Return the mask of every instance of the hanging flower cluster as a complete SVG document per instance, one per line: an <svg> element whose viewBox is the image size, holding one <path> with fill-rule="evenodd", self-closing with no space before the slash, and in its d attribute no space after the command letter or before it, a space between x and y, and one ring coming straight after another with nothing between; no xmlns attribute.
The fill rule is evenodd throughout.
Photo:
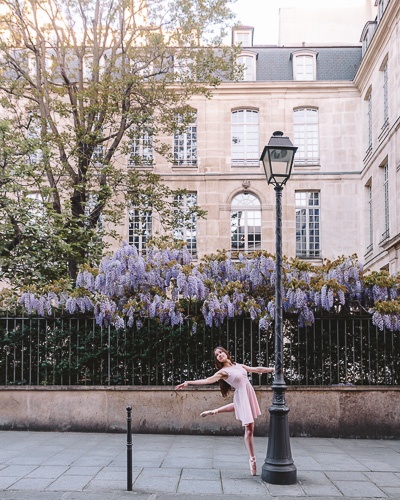
<svg viewBox="0 0 400 500"><path fill-rule="evenodd" d="M144 318L155 318L164 324L179 325L188 317L194 318L194 324L203 319L208 326L223 324L225 320L244 315L259 321L260 329L269 330L275 314L275 294L276 268L273 256L263 251L249 255L241 254L234 260L224 252L205 257L199 264L195 264L186 248L163 248L149 247L145 255L140 255L135 247L124 244L113 255L103 259L98 269L83 268L77 277L75 290L67 286L44 290L39 293L29 290L22 294L21 303L29 314L36 313L40 315L51 314L53 310L62 308L70 314L93 312L99 325L121 328L134 325L140 328ZM400 330L400 302L399 298L400 276L390 276L387 272L369 273L365 271L355 255L325 262L320 266L314 266L297 259L283 259L282 272L282 295L284 315L297 315L300 326L313 324L315 313L325 312L369 313L379 329Z"/></svg>

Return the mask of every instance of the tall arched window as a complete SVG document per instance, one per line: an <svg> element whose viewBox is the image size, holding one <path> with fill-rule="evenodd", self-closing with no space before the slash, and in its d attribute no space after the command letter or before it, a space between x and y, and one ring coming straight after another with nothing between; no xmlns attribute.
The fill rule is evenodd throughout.
<svg viewBox="0 0 400 500"><path fill-rule="evenodd" d="M231 250L238 250L249 251L261 249L261 205L259 199L255 196L249 193L241 193L232 199L231 210Z"/></svg>
<svg viewBox="0 0 400 500"><path fill-rule="evenodd" d="M250 109L241 109L232 112L232 166L259 166L259 124L258 111Z"/></svg>

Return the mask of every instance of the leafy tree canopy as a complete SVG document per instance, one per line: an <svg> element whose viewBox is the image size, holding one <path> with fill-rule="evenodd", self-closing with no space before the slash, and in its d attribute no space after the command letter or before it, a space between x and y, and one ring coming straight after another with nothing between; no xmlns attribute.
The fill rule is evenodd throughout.
<svg viewBox="0 0 400 500"><path fill-rule="evenodd" d="M191 120L190 98L195 95L211 97L213 88L224 79L236 79L235 49L222 46L225 29L232 18L228 0L123 0L116 2L105 0L0 0L0 105L2 120L0 124L0 223L3 237L0 243L1 277L15 284L44 281L64 276L75 277L80 264L97 262L104 249L101 243L116 235L112 230L124 214L128 204L143 205L150 202L165 228L174 227L175 221L171 204L177 193L166 188L158 176L126 166L126 157L131 154L130 141L133 137L152 136L155 153L172 160L170 148L161 138L184 129ZM140 167L141 157L133 157L133 164Z"/></svg>

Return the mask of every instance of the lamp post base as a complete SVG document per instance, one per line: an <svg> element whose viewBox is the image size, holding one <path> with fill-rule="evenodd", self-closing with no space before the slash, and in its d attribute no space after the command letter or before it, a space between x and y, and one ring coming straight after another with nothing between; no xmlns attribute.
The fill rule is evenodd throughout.
<svg viewBox="0 0 400 500"><path fill-rule="evenodd" d="M286 387L274 387L274 400L273 405L269 408L270 416L270 423L267 456L263 465L261 476L262 480L271 484L286 485L296 484L297 480L297 469L293 461L291 453L290 442L288 418L289 409L285 403L284 394Z"/></svg>
<svg viewBox="0 0 400 500"><path fill-rule="evenodd" d="M262 468L262 480L270 484L283 485L292 485L297 483L297 469L295 465L273 466L264 464Z"/></svg>

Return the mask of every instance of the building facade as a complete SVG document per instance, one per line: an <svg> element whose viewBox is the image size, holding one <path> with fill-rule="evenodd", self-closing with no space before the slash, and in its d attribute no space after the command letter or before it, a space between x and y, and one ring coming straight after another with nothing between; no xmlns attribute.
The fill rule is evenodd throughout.
<svg viewBox="0 0 400 500"><path fill-rule="evenodd" d="M193 122L184 134L169 138L174 151L174 164L168 163L161 158L155 158L151 168L172 187L186 188L190 194L182 200L183 206L197 203L208 212L207 219L195 221L191 230L177 231L177 237L185 240L195 257L200 258L219 249L235 252L261 249L275 253L275 191L267 184L259 158L262 150L275 130L282 130L298 148L292 175L283 191L283 251L287 257L297 257L317 263L343 255L357 254L360 260L373 269L387 269L392 273L400 271L400 200L400 146L399 131L400 33L399 20L400 2L393 0L377 0L378 14L376 19L366 24L357 46L253 46L253 28L244 26L233 29L233 42L243 44L239 60L243 67L243 82L224 82L214 91L212 99L192 98ZM134 244L136 228L145 228L144 233L157 230L156 221L149 223L147 214L136 214L136 227L130 211L121 232Z"/></svg>

